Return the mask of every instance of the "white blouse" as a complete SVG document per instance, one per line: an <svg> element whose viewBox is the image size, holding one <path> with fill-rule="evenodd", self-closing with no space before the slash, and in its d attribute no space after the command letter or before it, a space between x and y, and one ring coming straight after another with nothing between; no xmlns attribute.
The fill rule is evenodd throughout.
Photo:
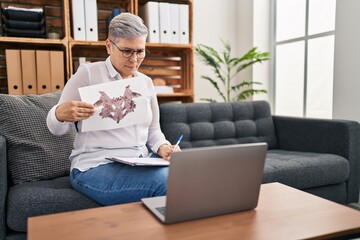
<svg viewBox="0 0 360 240"><path fill-rule="evenodd" d="M85 172L87 169L111 162L107 157L130 157L149 156L148 147L155 153L162 144L170 144L166 139L160 128L159 119L159 110L157 98L151 78L137 71L136 76L146 79L147 98L150 105L151 113L147 114L149 118L143 123L126 127L109 130L86 132L81 132L77 131L74 142L74 148L70 156L71 165L71 169L75 168ZM47 118L47 125L51 133L58 135L62 135L68 132L76 124L69 122L62 122L58 121L55 115L55 110L58 105L64 102L71 101L81 101L78 88L86 86L118 80L122 79L120 74L113 68L109 57L104 61L92 63L82 64L74 75L70 79L65 86L59 101L49 112ZM81 129L82 121L77 124L77 129Z"/></svg>

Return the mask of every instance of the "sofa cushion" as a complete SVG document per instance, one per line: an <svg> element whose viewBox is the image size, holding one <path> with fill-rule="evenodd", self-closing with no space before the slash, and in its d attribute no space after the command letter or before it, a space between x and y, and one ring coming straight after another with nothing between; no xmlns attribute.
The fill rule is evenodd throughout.
<svg viewBox="0 0 360 240"><path fill-rule="evenodd" d="M66 177L62 177L51 180L32 182L28 182L16 185L10 188L8 196L7 223L9 228L15 231L26 232L27 230L27 217L34 216L43 215L90 208L101 206L71 188L70 177Z"/></svg>
<svg viewBox="0 0 360 240"><path fill-rule="evenodd" d="M47 112L58 102L61 92L41 95L33 95L19 96L0 94L0 134L6 138L7 144L8 167L11 179L14 184L17 184L28 181L34 181L48 179L68 175L70 166L68 158L72 149L74 137L74 130L67 134L62 136L56 136L51 134L47 127L46 122Z"/></svg>
<svg viewBox="0 0 360 240"><path fill-rule="evenodd" d="M340 156L332 154L323 154L319 153L303 152L280 150L269 150L267 154L264 170L263 183L278 182L300 189L312 188L322 186L343 183L349 178L349 164L348 160Z"/></svg>
<svg viewBox="0 0 360 240"><path fill-rule="evenodd" d="M169 141L175 143L179 136L183 134L184 136L182 143L179 145L183 148L222 145L259 142L267 142L269 149L277 148L277 141L269 104L265 101L251 101L249 102L215 103L190 103L186 104L166 103L160 105L160 122L162 130Z"/></svg>

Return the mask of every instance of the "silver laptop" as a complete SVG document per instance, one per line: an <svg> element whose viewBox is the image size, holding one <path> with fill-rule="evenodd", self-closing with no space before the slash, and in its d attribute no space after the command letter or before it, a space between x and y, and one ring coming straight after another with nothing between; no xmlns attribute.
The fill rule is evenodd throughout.
<svg viewBox="0 0 360 240"><path fill-rule="evenodd" d="M166 196L147 198L143 198L142 201L161 221L167 224L219 215L253 209L257 207L258 200L262 179L267 148L267 143L254 143L250 144L243 144L187 149L174 153L171 158Z"/></svg>

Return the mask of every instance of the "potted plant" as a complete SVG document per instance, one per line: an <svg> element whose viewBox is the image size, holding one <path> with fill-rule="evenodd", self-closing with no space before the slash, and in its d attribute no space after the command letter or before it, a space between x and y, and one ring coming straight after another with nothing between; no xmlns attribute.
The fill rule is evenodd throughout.
<svg viewBox="0 0 360 240"><path fill-rule="evenodd" d="M223 40L224 50L220 53L213 48L199 43L195 48L196 55L200 57L200 59L212 69L215 74L215 78L207 76L200 76L204 79L210 82L215 88L221 97L225 102L246 100L249 97L261 93L266 93L267 91L263 89L253 89L253 85L261 85L261 82L247 81L235 82L237 75L242 71L256 63L260 63L269 59L269 52L259 52L256 47L253 48L244 55L240 57L231 57L231 47L229 43ZM209 102L217 102L212 98L203 98L201 99Z"/></svg>
<svg viewBox="0 0 360 240"><path fill-rule="evenodd" d="M51 39L60 39L60 36L58 32L55 28L50 28L48 32L48 38Z"/></svg>

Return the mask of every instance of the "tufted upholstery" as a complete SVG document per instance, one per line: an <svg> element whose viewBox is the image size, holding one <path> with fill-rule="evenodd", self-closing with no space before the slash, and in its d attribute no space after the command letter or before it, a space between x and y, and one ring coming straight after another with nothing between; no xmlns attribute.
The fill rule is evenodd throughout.
<svg viewBox="0 0 360 240"><path fill-rule="evenodd" d="M168 103L160 105L160 121L163 132L170 142L175 143L180 135L184 135L180 148L186 148L257 142L268 142L268 151L265 164L263 183L276 181L317 195L341 203L357 202L359 189L359 179L358 174L360 155L360 148L355 147L360 145L360 126L358 122L351 121L316 119L272 116L268 102L262 101L252 101L248 102L216 103L190 103L184 104Z"/></svg>
<svg viewBox="0 0 360 240"><path fill-rule="evenodd" d="M161 127L169 141L175 143L178 137L183 134L184 136L182 143L179 145L183 148L222 145L242 143L263 142L267 142L269 149L277 148L277 141L269 104L264 101L253 101L255 102L211 103L213 104L203 103L173 104L172 103L160 105L161 119L160 117Z"/></svg>

